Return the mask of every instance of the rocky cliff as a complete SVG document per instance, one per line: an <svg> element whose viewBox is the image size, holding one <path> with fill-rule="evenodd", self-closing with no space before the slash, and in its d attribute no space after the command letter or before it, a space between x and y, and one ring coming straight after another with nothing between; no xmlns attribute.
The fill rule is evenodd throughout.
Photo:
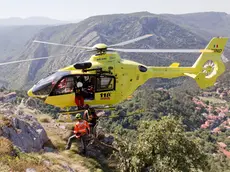
<svg viewBox="0 0 230 172"><path fill-rule="evenodd" d="M21 100L17 94L16 99L5 102L0 102L0 171L24 171L28 170L37 171L53 171L51 172L68 171L74 172L77 171L96 171L100 169L108 169L108 159L115 149L112 145L114 141L114 137L105 133L104 129L100 128L99 133L99 137L97 138L88 137L88 143L86 155L79 155L80 141L73 144L71 150L65 150L66 143L68 139L73 133L73 128L76 121L70 121L62 122L56 119L53 119L49 116L36 109L37 105L30 99L25 98ZM0 93L4 95L9 93L6 90Z"/></svg>
<svg viewBox="0 0 230 172"><path fill-rule="evenodd" d="M1 120L0 121L0 136L4 137L12 141L14 145L18 147L21 151L28 152L36 152L40 151L44 148L44 144L49 140L45 130L35 117L31 114L23 111L18 107L17 108L13 105L9 103L7 104L1 104L0 107Z"/></svg>

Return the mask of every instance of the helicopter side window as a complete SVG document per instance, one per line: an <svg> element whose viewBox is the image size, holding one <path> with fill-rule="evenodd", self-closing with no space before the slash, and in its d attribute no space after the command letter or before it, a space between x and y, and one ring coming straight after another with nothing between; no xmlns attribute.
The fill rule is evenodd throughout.
<svg viewBox="0 0 230 172"><path fill-rule="evenodd" d="M73 93L74 91L74 78L70 76L69 76L67 77L66 77L60 80L56 86L54 92L55 95L59 95Z"/></svg>
<svg viewBox="0 0 230 172"><path fill-rule="evenodd" d="M63 78L60 81L59 80L55 86L54 90L52 91L51 96L61 95L66 94L75 93L76 95L80 95L86 100L93 100L94 98L94 94L95 78L96 78L95 76L85 75L77 75L73 76L67 76Z"/></svg>
<svg viewBox="0 0 230 172"><path fill-rule="evenodd" d="M114 90L115 85L114 80L115 82L114 77L108 76L101 76L97 78L97 90L95 91L99 92L104 91Z"/></svg>

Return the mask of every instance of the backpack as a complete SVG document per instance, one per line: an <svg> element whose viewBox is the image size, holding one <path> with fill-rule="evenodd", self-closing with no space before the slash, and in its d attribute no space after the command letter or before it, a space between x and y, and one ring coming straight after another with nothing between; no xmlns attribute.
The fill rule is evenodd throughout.
<svg viewBox="0 0 230 172"><path fill-rule="evenodd" d="M98 120L98 118L94 109L92 108L90 108L86 111L88 111L88 120L90 121L94 121L95 123L97 118ZM89 116L93 116L92 117L90 120Z"/></svg>

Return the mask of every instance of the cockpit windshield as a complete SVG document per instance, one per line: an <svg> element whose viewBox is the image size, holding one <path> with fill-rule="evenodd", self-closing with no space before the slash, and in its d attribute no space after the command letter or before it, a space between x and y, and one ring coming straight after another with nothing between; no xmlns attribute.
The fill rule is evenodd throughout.
<svg viewBox="0 0 230 172"><path fill-rule="evenodd" d="M32 91L34 95L49 95L49 94L52 90L53 86L55 85L58 80L59 80L64 76L68 75L71 72L65 71L60 71L55 73L54 73L49 76L45 78L40 80L35 86Z"/></svg>

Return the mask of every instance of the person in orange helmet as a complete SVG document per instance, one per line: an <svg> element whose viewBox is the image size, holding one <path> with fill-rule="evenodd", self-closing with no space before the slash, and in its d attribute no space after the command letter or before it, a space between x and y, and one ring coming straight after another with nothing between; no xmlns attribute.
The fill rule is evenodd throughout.
<svg viewBox="0 0 230 172"><path fill-rule="evenodd" d="M84 155L86 151L86 138L90 131L90 128L88 122L85 120L83 120L80 113L79 113L75 116L78 121L77 122L75 125L74 130L74 135L73 135L69 138L67 143L66 150L70 149L73 141L77 139L80 139L82 148L83 150Z"/></svg>

